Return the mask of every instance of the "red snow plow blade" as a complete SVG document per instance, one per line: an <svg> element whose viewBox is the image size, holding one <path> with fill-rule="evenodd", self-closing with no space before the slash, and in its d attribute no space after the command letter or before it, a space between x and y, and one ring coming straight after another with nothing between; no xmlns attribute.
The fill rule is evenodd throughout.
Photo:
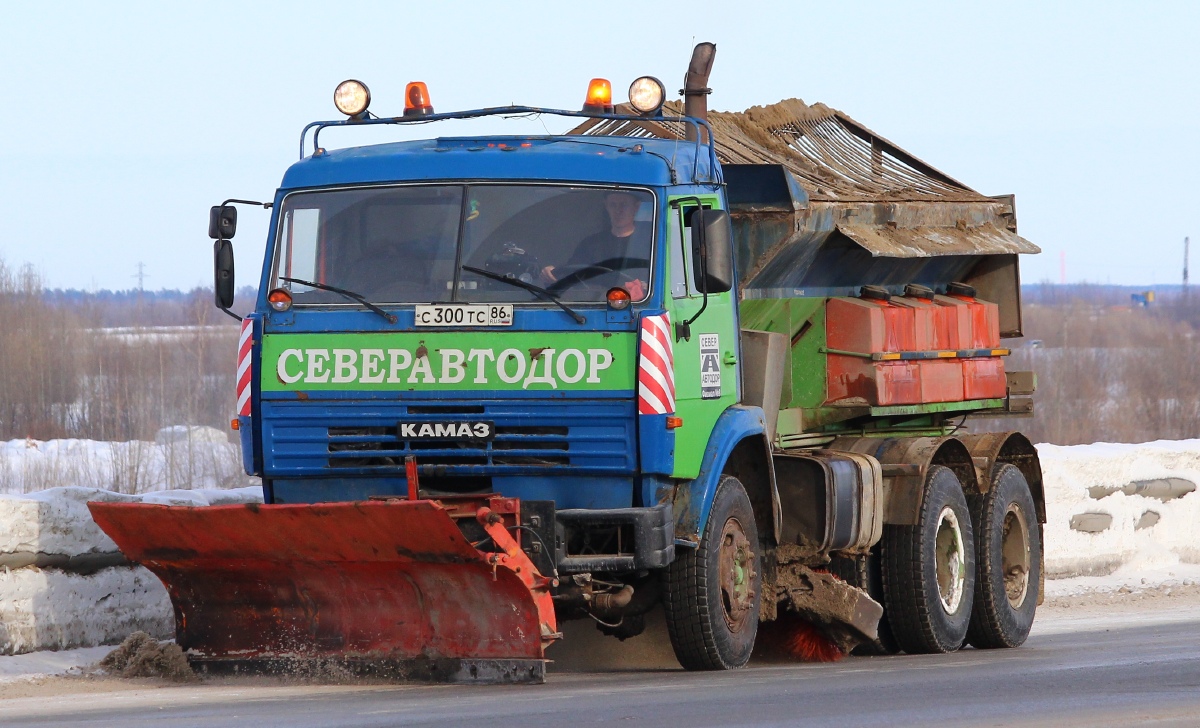
<svg viewBox="0 0 1200 728"><path fill-rule="evenodd" d="M558 634L550 592L551 580L541 576L509 532L519 521L519 501L509 497L432 500L392 500L302 505L240 505L197 507L104 503L88 504L95 520L129 558L154 572L168 589L175 611L177 641L194 664L292 667L304 662L341 662L407 678L441 681L540 682L544 677L544 649ZM456 521L467 519L482 526L489 551L478 550L463 534Z"/></svg>

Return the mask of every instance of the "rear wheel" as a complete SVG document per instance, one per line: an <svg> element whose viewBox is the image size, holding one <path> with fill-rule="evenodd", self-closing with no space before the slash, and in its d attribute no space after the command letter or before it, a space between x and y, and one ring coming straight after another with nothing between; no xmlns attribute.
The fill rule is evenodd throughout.
<svg viewBox="0 0 1200 728"><path fill-rule="evenodd" d="M988 493L971 498L972 516L978 533L976 555L977 563L974 608L967 639L976 648L998 648L1015 647L1024 643L1031 629L1038 600L1041 577L1041 543L1034 502L1025 478L1018 468L1010 464L1001 464L995 469Z"/></svg>
<svg viewBox="0 0 1200 728"><path fill-rule="evenodd" d="M937 653L958 650L965 640L972 611L975 580L975 550L970 511L960 483L950 468L936 465L928 468L919 520L916 526L885 525L881 549L886 618L899 647L909 653Z"/></svg>
<svg viewBox="0 0 1200 728"><path fill-rule="evenodd" d="M761 592L760 560L757 531L750 502L741 483L734 476L722 475L698 549L681 550L667 572L664 604L669 634L674 651L681 665L690 670L726 670L744 666L749 660L757 633Z"/></svg>

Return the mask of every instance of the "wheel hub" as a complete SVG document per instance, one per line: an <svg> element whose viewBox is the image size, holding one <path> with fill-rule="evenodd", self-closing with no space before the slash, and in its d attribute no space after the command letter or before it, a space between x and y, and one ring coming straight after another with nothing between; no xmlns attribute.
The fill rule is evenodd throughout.
<svg viewBox="0 0 1200 728"><path fill-rule="evenodd" d="M947 505L942 511L939 517L935 543L936 563L936 572L940 601L944 610L949 614L956 613L961 604L965 589L967 561L959 521L953 509Z"/></svg>
<svg viewBox="0 0 1200 728"><path fill-rule="evenodd" d="M723 615L732 632L739 632L750 620L755 594L753 587L754 580L757 575L754 569L754 554L740 522L733 517L726 521L722 531L718 557Z"/></svg>
<svg viewBox="0 0 1200 728"><path fill-rule="evenodd" d="M1004 517L1001 549L1003 578L1006 595L1010 605L1015 609L1020 609L1028 592L1030 565L1029 531L1024 512L1014 503L1009 505Z"/></svg>

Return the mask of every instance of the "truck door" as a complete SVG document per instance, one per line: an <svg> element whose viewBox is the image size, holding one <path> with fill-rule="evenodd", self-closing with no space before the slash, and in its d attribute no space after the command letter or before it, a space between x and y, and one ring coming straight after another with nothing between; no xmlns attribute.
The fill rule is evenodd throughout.
<svg viewBox="0 0 1200 728"><path fill-rule="evenodd" d="M690 336L685 339L673 334L677 416L683 419L683 425L675 431L676 440L674 477L693 478L698 475L702 458L715 422L723 410L738 401L737 352L736 325L731 292L708 295L707 307L696 287L692 257L692 231L689 225L689 211L696 209L696 197L672 198L668 212L669 292L667 307L673 325L690 320L704 307L703 311L690 326ZM719 197L712 195L698 198L705 208L719 207Z"/></svg>

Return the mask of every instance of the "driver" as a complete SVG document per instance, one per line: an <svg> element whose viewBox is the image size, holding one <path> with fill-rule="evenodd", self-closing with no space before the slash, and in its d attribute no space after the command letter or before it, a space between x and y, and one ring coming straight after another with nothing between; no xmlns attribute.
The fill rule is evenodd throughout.
<svg viewBox="0 0 1200 728"><path fill-rule="evenodd" d="M565 266L574 270L584 270L588 268L606 268L622 273L622 280L618 282L628 290L633 300L639 300L645 296L648 270L644 256L648 253L651 233L649 224L636 222L635 218L640 202L637 196L627 192L616 191L605 194L605 207L610 223L609 227L583 239ZM551 284L559 280L555 265L544 266L541 272L546 282ZM566 272L563 277L571 275Z"/></svg>

